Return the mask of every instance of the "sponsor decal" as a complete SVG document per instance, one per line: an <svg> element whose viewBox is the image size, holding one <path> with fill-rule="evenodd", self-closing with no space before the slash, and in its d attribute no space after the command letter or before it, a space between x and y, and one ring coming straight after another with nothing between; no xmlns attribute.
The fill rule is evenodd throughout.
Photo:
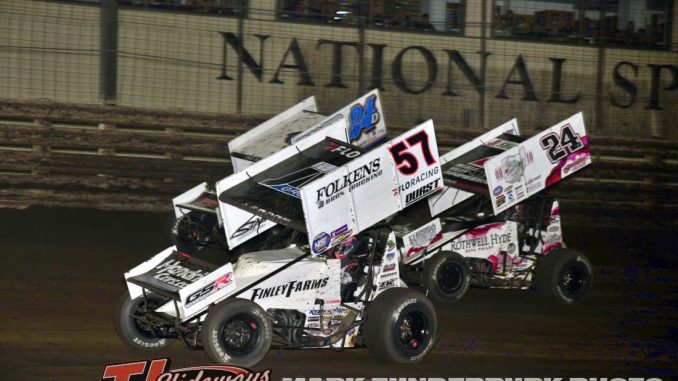
<svg viewBox="0 0 678 381"><path fill-rule="evenodd" d="M411 188L413 188L421 182L430 178L438 175L439 171L439 167L434 167L434 168L421 173L417 176L400 185L398 189L400 193L404 193Z"/></svg>
<svg viewBox="0 0 678 381"><path fill-rule="evenodd" d="M526 183L527 185L526 191L527 189L528 194L531 194L540 189L541 189L541 185L540 181L543 175L539 175L532 178L528 179Z"/></svg>
<svg viewBox="0 0 678 381"><path fill-rule="evenodd" d="M324 162L318 162L309 167L298 170L286 175L276 178L267 179L263 181L259 182L259 184L283 193L287 194L296 198L300 198L300 188L306 184L311 182L327 173L334 171L337 167L331 164Z"/></svg>
<svg viewBox="0 0 678 381"><path fill-rule="evenodd" d="M190 295L186 298L185 307L189 307L193 305L199 301L204 299L209 295L216 292L225 287L233 283L233 273L229 272L216 279L216 280Z"/></svg>
<svg viewBox="0 0 678 381"><path fill-rule="evenodd" d="M348 225L344 225L332 232L330 235L331 240L329 246L332 247L338 244L347 240L353 236L353 229L348 229ZM353 247L347 247L345 251L350 251ZM355 241L352 243L355 244Z"/></svg>
<svg viewBox="0 0 678 381"><path fill-rule="evenodd" d="M573 172L577 171L585 166L589 163L589 156L587 155L582 155L577 157L572 161L567 163L563 168L563 175L567 175Z"/></svg>
<svg viewBox="0 0 678 381"><path fill-rule="evenodd" d="M393 278L395 278L399 277L398 273L396 272L392 272L384 273L382 272L379 276L379 280L381 281Z"/></svg>
<svg viewBox="0 0 678 381"><path fill-rule="evenodd" d="M162 263L155 268L157 271L153 278L168 285L181 289L210 273L201 269L193 269L183 266L181 260L174 259Z"/></svg>
<svg viewBox="0 0 678 381"><path fill-rule="evenodd" d="M500 167L495 170L495 178L498 180L502 180L504 176L503 171L504 170Z"/></svg>
<svg viewBox="0 0 678 381"><path fill-rule="evenodd" d="M390 239L388 239L386 243L387 249L388 251L392 251L395 247L396 246L396 242Z"/></svg>
<svg viewBox="0 0 678 381"><path fill-rule="evenodd" d="M495 200L497 208L498 208L504 204L505 204L506 200L505 196L502 194L500 195L498 195Z"/></svg>
<svg viewBox="0 0 678 381"><path fill-rule="evenodd" d="M324 316L324 317L331 318L331 316L334 312L334 309L324 309L323 308L322 313ZM321 314L321 310L319 309L311 309L310 311L309 309L308 315L314 316L318 316Z"/></svg>
<svg viewBox="0 0 678 381"><path fill-rule="evenodd" d="M351 143L360 139L361 135L374 130L381 117L376 104L376 95L372 95L366 99L364 104L358 103L351 106L349 113L348 141Z"/></svg>
<svg viewBox="0 0 678 381"><path fill-rule="evenodd" d="M534 161L534 155L532 151L527 151L525 154L525 161L526 161L525 165L527 166L531 165Z"/></svg>
<svg viewBox="0 0 678 381"><path fill-rule="evenodd" d="M385 281L379 283L379 289L385 289L394 287L398 284L397 279L393 279Z"/></svg>
<svg viewBox="0 0 678 381"><path fill-rule="evenodd" d="M525 195L524 189L522 184L518 184L515 188L515 191L517 199L522 199Z"/></svg>
<svg viewBox="0 0 678 381"><path fill-rule="evenodd" d="M421 252L430 245L442 239L442 229L439 219L436 219L410 233L403 238L407 248L406 257L410 257Z"/></svg>
<svg viewBox="0 0 678 381"><path fill-rule="evenodd" d="M495 187L493 191L493 194L496 196L500 195L503 191L503 187L499 185L500 186Z"/></svg>
<svg viewBox="0 0 678 381"><path fill-rule="evenodd" d="M504 171L506 177L506 181L510 183L515 183L519 181L523 175L524 169L522 161L519 155L518 154L514 155L510 155L502 159L502 167Z"/></svg>
<svg viewBox="0 0 678 381"><path fill-rule="evenodd" d="M395 252L389 252L386 254L386 258L388 261L392 261L395 257L396 256Z"/></svg>
<svg viewBox="0 0 678 381"><path fill-rule="evenodd" d="M175 381L180 380L184 381L193 380L249 381L269 381L271 378L271 370L267 369L263 371L254 371L243 367L228 365L218 365L200 366L176 369L169 369L172 361L169 357L151 360L139 361L109 365L105 366L103 373L101 377L101 381Z"/></svg>
<svg viewBox="0 0 678 381"><path fill-rule="evenodd" d="M331 141L329 146L324 147L325 150L333 153L337 153L348 158L355 158L361 155L361 151L353 148L344 146L334 141Z"/></svg>
<svg viewBox="0 0 678 381"><path fill-rule="evenodd" d="M315 253L319 253L324 251L329 247L331 239L330 235L324 232L322 232L315 236L312 246L312 248Z"/></svg>
<svg viewBox="0 0 678 381"><path fill-rule="evenodd" d="M288 299L293 293L320 289L326 287L328 283L329 277L312 279L297 281L291 281L285 284L263 288L253 288L251 299L253 301L278 296L283 296Z"/></svg>
<svg viewBox="0 0 678 381"><path fill-rule="evenodd" d="M360 167L355 169L342 177L320 187L317 191L317 198L316 200L319 210L344 195L344 190L351 191L377 178L383 174L381 167L380 158L375 158L374 160Z"/></svg>
<svg viewBox="0 0 678 381"><path fill-rule="evenodd" d="M478 250L482 250L498 245L499 245L511 242L511 233L495 234L497 233L468 238L471 235L467 234L451 242L452 250L456 251L461 250L471 251Z"/></svg>
<svg viewBox="0 0 678 381"><path fill-rule="evenodd" d="M254 233L259 234L259 230L266 220L262 217L254 215L251 216L247 221L237 228L230 238L233 239L243 236L247 235L251 232L256 232Z"/></svg>
<svg viewBox="0 0 678 381"><path fill-rule="evenodd" d="M513 254L516 248L516 244L512 242L507 247L507 253L509 254Z"/></svg>
<svg viewBox="0 0 678 381"><path fill-rule="evenodd" d="M406 199L406 207L421 199L429 195L440 188L439 179L435 179L435 180L429 183L424 185L417 189L412 192L406 194L405 201ZM433 171L437 173L439 168L437 166Z"/></svg>
<svg viewBox="0 0 678 381"><path fill-rule="evenodd" d="M444 170L444 174L454 177L467 180L484 184L487 184L487 179L486 181L484 170L470 164L460 163L456 163L445 171Z"/></svg>
<svg viewBox="0 0 678 381"><path fill-rule="evenodd" d="M396 266L395 264L388 264L384 266L383 267L383 273L388 272L394 271Z"/></svg>

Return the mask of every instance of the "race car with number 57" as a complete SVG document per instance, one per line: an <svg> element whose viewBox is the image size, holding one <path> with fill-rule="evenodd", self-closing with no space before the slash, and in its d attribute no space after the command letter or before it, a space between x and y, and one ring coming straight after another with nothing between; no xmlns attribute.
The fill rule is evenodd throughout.
<svg viewBox="0 0 678 381"><path fill-rule="evenodd" d="M203 348L216 363L250 366L262 360L270 348L350 348L364 345L375 359L386 362L415 363L422 360L435 344L438 324L434 306L421 288L435 300L447 300L434 293L444 291L458 270L464 280L473 265L467 251L456 269L445 259L434 273L425 265L441 257L450 258L448 245L459 245L460 235L437 229L438 225L451 227L453 218L462 221L461 211L487 197L486 193L462 190L452 168L477 147L487 146L484 136L446 155L439 156L433 122L426 122L388 141L380 101L376 89L331 116L321 118L301 133L288 133L307 110L286 111L264 128L257 127L231 148L235 173L218 182L212 191L204 183L174 200L178 219L195 211L177 243L124 274L128 290L120 301L115 328L124 342L139 349L161 349L178 339L191 348ZM524 182L531 166L517 163L514 149L529 148L526 141L495 155L509 180L522 179L523 193L519 197L517 180L507 185L493 185L507 178L487 180L487 186L515 187L502 202L497 191L491 205L496 215L536 196L545 186L527 186ZM211 215L206 229L195 215ZM494 158L489 158L478 168L493 169ZM497 255L509 254L507 237ZM496 268L506 268L508 262L496 258ZM428 221L421 226L412 216L417 215ZM473 233L467 227L453 232ZM432 284L421 273L436 280ZM285 131L284 143L279 139Z"/></svg>
<svg viewBox="0 0 678 381"><path fill-rule="evenodd" d="M401 280L394 233L381 223L382 217L368 212L352 211L362 226L349 225L348 210L342 215L324 213L342 205L355 194L366 194L388 184L389 201L376 194L369 197L376 203L382 202L384 217L406 207L405 193L399 191L396 181L406 183L426 167L394 179L397 164L391 159L389 147L401 144L420 144L412 160L438 160L435 135L430 121L386 143L385 126L377 91L373 91L352 104L298 134L289 134L282 148L271 154L270 134L257 127L249 137L249 148L231 146L232 155L240 150L249 153L234 160L235 173L219 182L213 191L202 184L175 199L175 206L179 219L192 212L177 243L125 273L127 291L120 301L116 318L116 330L123 341L134 348L151 350L165 348L178 339L191 348L203 348L212 360L218 363L251 366L261 361L270 348L315 348L367 346L371 354L380 361L410 363L420 362L433 347L437 333L437 318L432 302L419 291L407 288ZM288 122L304 115L303 111L282 115ZM286 122L279 120L273 126L279 136ZM310 229L328 229L324 232L309 234ZM247 245L256 251L238 249ZM214 216L208 220L199 214Z"/></svg>

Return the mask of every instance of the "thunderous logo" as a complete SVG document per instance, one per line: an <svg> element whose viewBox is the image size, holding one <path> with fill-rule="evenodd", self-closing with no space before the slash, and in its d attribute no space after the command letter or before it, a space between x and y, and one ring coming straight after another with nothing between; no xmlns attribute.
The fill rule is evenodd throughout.
<svg viewBox="0 0 678 381"><path fill-rule="evenodd" d="M324 277L326 278L297 281L291 281L285 284L264 288L253 288L252 293L251 300L255 300L278 296L282 296L289 298L294 293L303 291L314 290L326 287L329 279L329 277Z"/></svg>
<svg viewBox="0 0 678 381"><path fill-rule="evenodd" d="M317 190L317 202L320 209L344 194L342 191L348 187L349 191L361 186L374 179L382 175L383 171L380 165L380 158L376 158L370 162L360 167L355 169L349 173L322 187Z"/></svg>

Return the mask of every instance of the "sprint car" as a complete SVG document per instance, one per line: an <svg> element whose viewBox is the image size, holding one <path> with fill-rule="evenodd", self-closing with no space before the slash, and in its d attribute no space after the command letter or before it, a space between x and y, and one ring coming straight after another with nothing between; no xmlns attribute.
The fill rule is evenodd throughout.
<svg viewBox="0 0 678 381"><path fill-rule="evenodd" d="M547 298L562 304L576 304L585 299L592 287L593 275L591 263L585 255L565 247L562 234L559 203L548 195L547 190L592 162L582 114L579 113L528 139L519 135L517 121L513 120L442 156L443 189L428 198L428 207L410 208L393 217L389 223L397 233L404 278L411 285L423 286L430 298L438 302L454 302L459 300L470 286L519 289L534 289Z"/></svg>
<svg viewBox="0 0 678 381"><path fill-rule="evenodd" d="M412 159L425 160L433 167L437 153L433 126L430 121L381 146L385 136L378 94L374 91L304 132L289 138L282 149L268 156L240 158L234 174L217 183L215 192L202 184L173 200L178 220L184 220L186 235L177 234L178 243L125 273L127 291L119 301L115 323L117 333L126 344L138 349L162 349L178 339L191 348L202 348L215 363L251 366L262 360L270 348L317 348L366 346L376 359L387 362L414 363L421 361L434 345L437 329L437 317L431 301L421 292L407 288L401 280L394 233L379 223L384 217L365 212L352 211L361 223L360 228L347 226L347 215L324 215L329 206L340 206L353 194L381 188L388 180L390 199L383 212L390 214L405 207L405 194L400 193L391 175L397 170L385 147L402 142L420 143L422 150ZM305 214L310 202L320 210L314 214L326 217L311 220ZM308 233L324 227L316 224L341 224L327 233ZM405 182L422 171L416 170L400 176L398 181ZM322 194L323 202L308 201L315 193ZM257 249L251 252L237 250L248 244ZM280 226L280 232L274 240L269 234ZM370 198L377 202L384 197L374 194ZM279 246L272 250L262 250L266 245ZM209 255L215 251L224 255Z"/></svg>
<svg viewBox="0 0 678 381"><path fill-rule="evenodd" d="M248 155L238 155L238 146L231 146L235 173L218 182L212 191L204 183L173 200L178 220L189 220L176 244L124 274L128 289L117 307L116 330L124 342L139 349L162 349L178 338L191 348L203 348L216 363L250 366L261 361L270 348L317 348L366 346L372 357L385 362L414 363L421 361L434 345L437 329L435 308L427 296L415 288L423 288L433 300L450 301L460 298L472 281L481 286L532 287L551 295L566 292L574 303L590 286L590 263L577 253L574 266L571 252L562 249L557 208L542 191L591 162L581 114L574 115L567 125L558 125L526 141L517 136L517 122L510 122L440 157L432 121L426 122L387 142L380 100L376 90L298 134L290 133L281 119L253 132L248 142L265 142L241 150ZM529 222L538 212L530 212L533 204L548 209L548 221ZM566 154L546 166L540 154ZM559 275L548 293L543 286L554 272ZM276 130L278 147L272 143L266 131ZM557 147L549 147L551 129L555 131ZM486 241L492 244L492 249L473 252ZM576 278L578 269L580 277L565 285L560 279ZM568 289L570 284L579 285L580 291ZM469 244L466 237L481 238ZM280 132L287 133L283 144ZM297 118L292 111L286 117Z"/></svg>

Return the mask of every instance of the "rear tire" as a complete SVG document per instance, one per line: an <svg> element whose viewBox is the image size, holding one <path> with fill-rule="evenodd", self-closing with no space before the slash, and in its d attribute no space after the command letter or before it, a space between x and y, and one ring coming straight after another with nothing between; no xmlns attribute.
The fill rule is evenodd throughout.
<svg viewBox="0 0 678 381"><path fill-rule="evenodd" d="M201 336L204 350L213 362L220 364L250 367L260 362L266 355L270 348L272 340L272 324L266 312L257 304L249 300L233 298L224 300L211 309L208 313L202 328Z"/></svg>
<svg viewBox="0 0 678 381"><path fill-rule="evenodd" d="M437 331L437 319L434 307L430 300L424 295L418 291L405 288L391 288L378 295L376 299L369 304L367 311L367 319L363 328L368 351L373 358L380 362L409 364L421 362L432 348L434 344Z"/></svg>
<svg viewBox="0 0 678 381"><path fill-rule="evenodd" d="M127 291L118 302L116 310L115 323L115 331L122 341L131 348L150 351L163 349L171 345L176 339L172 337L159 337L153 329L148 325L134 318L133 314L140 312L144 307L145 300L143 296L135 298L133 301ZM156 296L148 295L149 306L145 307L152 311L164 303Z"/></svg>
<svg viewBox="0 0 678 381"><path fill-rule="evenodd" d="M449 251L441 251L425 261L425 265L422 282L425 289L428 290L428 296L436 302L443 303L452 303L456 302L462 298L468 290L471 279L470 267L468 263L460 254Z"/></svg>
<svg viewBox="0 0 678 381"><path fill-rule="evenodd" d="M572 250L566 249L554 249L540 259L537 265L535 282L537 291L543 296L548 299L566 305L576 304L581 302L589 295L593 280L593 275L592 266L587 257L582 254Z"/></svg>

